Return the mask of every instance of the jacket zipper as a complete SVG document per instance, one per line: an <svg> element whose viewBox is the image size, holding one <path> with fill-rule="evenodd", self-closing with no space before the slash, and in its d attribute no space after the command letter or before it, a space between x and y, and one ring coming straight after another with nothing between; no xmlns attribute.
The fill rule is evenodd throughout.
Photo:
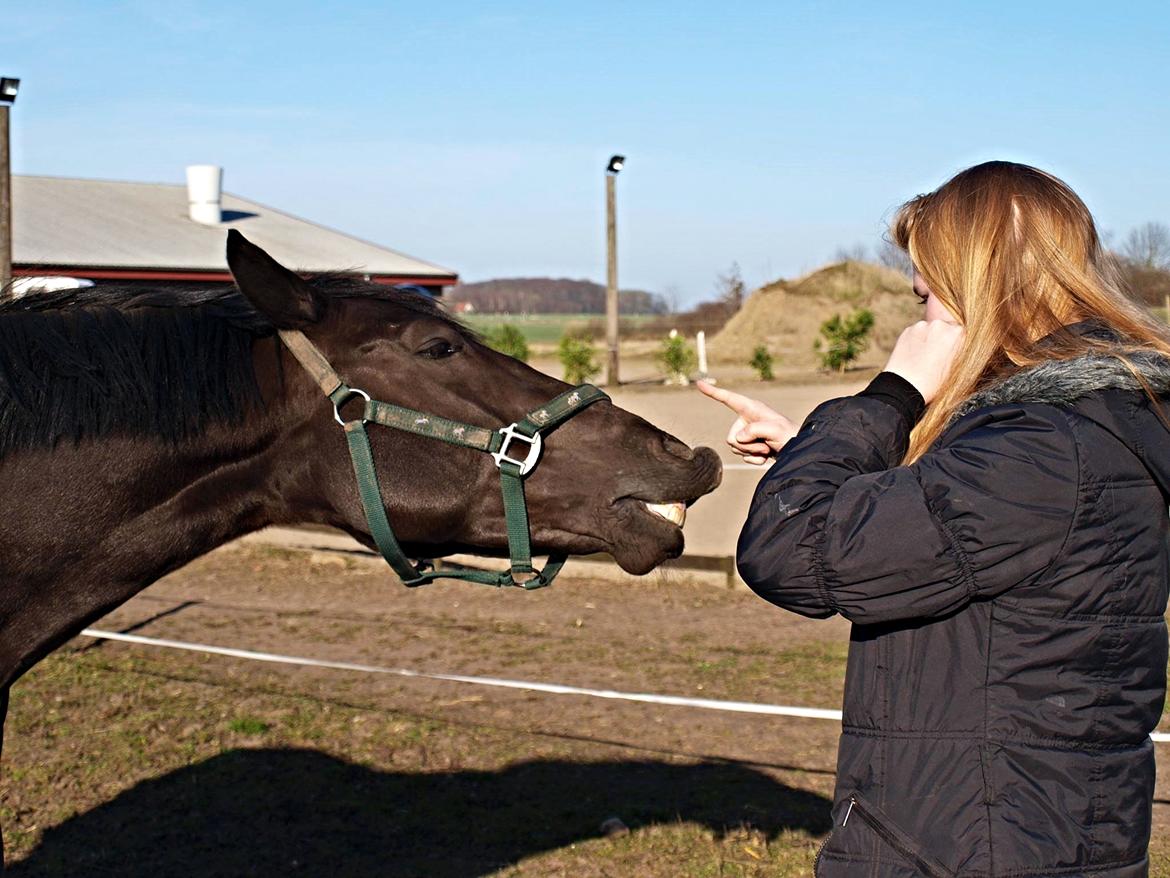
<svg viewBox="0 0 1170 878"><path fill-rule="evenodd" d="M817 874L820 870L820 855L825 852L825 845L828 844L828 839L833 838L833 832L831 829L825 837L825 841L820 843L820 845L817 849L817 858L814 859L812 863L812 874L813 878L817 878Z"/></svg>
<svg viewBox="0 0 1170 878"><path fill-rule="evenodd" d="M817 850L814 862L813 874L814 878L819 874L819 865L825 848L829 842L833 833L833 829L830 832L820 844Z"/></svg>
<svg viewBox="0 0 1170 878"><path fill-rule="evenodd" d="M953 878L953 872L936 859L917 850L915 846L903 832L886 824L864 801L853 795L849 799L850 805L842 825L848 821L850 814L854 812L883 840L893 849L912 862L930 878Z"/></svg>
<svg viewBox="0 0 1170 878"><path fill-rule="evenodd" d="M819 845L815 856L813 874L814 878L818 875L819 867L823 853L828 844L831 840L836 828L835 824ZM841 825L845 826L848 821L852 808L852 798L848 809Z"/></svg>

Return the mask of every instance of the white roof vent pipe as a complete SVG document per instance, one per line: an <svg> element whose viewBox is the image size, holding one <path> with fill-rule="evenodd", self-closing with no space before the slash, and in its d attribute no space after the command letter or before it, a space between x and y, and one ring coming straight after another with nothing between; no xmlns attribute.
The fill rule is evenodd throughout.
<svg viewBox="0 0 1170 878"><path fill-rule="evenodd" d="M205 225L219 225L222 220L222 181L223 171L221 167L212 165L193 165L186 168L190 220Z"/></svg>

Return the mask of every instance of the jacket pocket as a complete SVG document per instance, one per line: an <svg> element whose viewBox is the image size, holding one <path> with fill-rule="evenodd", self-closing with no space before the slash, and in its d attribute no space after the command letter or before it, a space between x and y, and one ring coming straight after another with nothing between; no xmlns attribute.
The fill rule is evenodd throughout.
<svg viewBox="0 0 1170 878"><path fill-rule="evenodd" d="M850 819L860 819L891 849L917 868L921 873L929 878L953 878L955 873L935 857L923 850L913 838L891 821L885 813L858 795L854 794L849 797L847 808L840 828L846 827Z"/></svg>

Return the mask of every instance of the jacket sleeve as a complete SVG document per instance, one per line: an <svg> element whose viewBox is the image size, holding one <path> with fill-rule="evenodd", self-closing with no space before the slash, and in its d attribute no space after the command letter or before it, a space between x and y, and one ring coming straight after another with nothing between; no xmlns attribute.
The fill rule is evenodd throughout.
<svg viewBox="0 0 1170 878"><path fill-rule="evenodd" d="M941 616L961 608L974 598L993 596L1039 575L1056 559L1068 536L1079 490L1079 464L1073 428L1059 409L1034 405L989 410L968 416L976 422L954 439L930 451L910 466L896 466L906 450L911 424L903 412L879 398L860 396L827 401L809 416L758 486L738 544L737 561L741 576L757 594L786 609L819 619L838 613L859 624Z"/></svg>

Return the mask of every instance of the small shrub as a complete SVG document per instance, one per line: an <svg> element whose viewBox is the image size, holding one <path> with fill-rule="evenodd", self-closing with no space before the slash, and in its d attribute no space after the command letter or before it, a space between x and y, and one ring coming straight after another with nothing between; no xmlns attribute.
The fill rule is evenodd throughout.
<svg viewBox="0 0 1170 878"><path fill-rule="evenodd" d="M684 337L672 330L669 336L664 340L656 356L657 361L666 369L668 375L667 383L677 382L684 385L688 383L688 375L697 368L697 355L694 350Z"/></svg>
<svg viewBox="0 0 1170 878"><path fill-rule="evenodd" d="M595 359L595 350L592 340L588 335L576 333L566 333L560 340L558 347L558 356L564 370L564 380L571 384L580 384L590 381L601 372L601 366Z"/></svg>
<svg viewBox="0 0 1170 878"><path fill-rule="evenodd" d="M761 344L756 347L748 364L757 372L760 380L769 381L774 379L773 368L773 358L766 346Z"/></svg>
<svg viewBox="0 0 1170 878"><path fill-rule="evenodd" d="M823 367L844 372L847 364L853 361L865 350L869 343L868 334L874 323L874 315L868 309L860 309L844 318L838 314L823 323L820 329L823 339L819 338L814 341L814 348L820 352Z"/></svg>
<svg viewBox="0 0 1170 878"><path fill-rule="evenodd" d="M234 732L249 735L258 735L268 732L270 728L269 724L253 717L240 717L230 721L229 728Z"/></svg>
<svg viewBox="0 0 1170 878"><path fill-rule="evenodd" d="M496 351L515 358L523 362L527 362L530 356L530 352L525 335L520 329L511 324L501 324L488 332L483 338L489 347Z"/></svg>

